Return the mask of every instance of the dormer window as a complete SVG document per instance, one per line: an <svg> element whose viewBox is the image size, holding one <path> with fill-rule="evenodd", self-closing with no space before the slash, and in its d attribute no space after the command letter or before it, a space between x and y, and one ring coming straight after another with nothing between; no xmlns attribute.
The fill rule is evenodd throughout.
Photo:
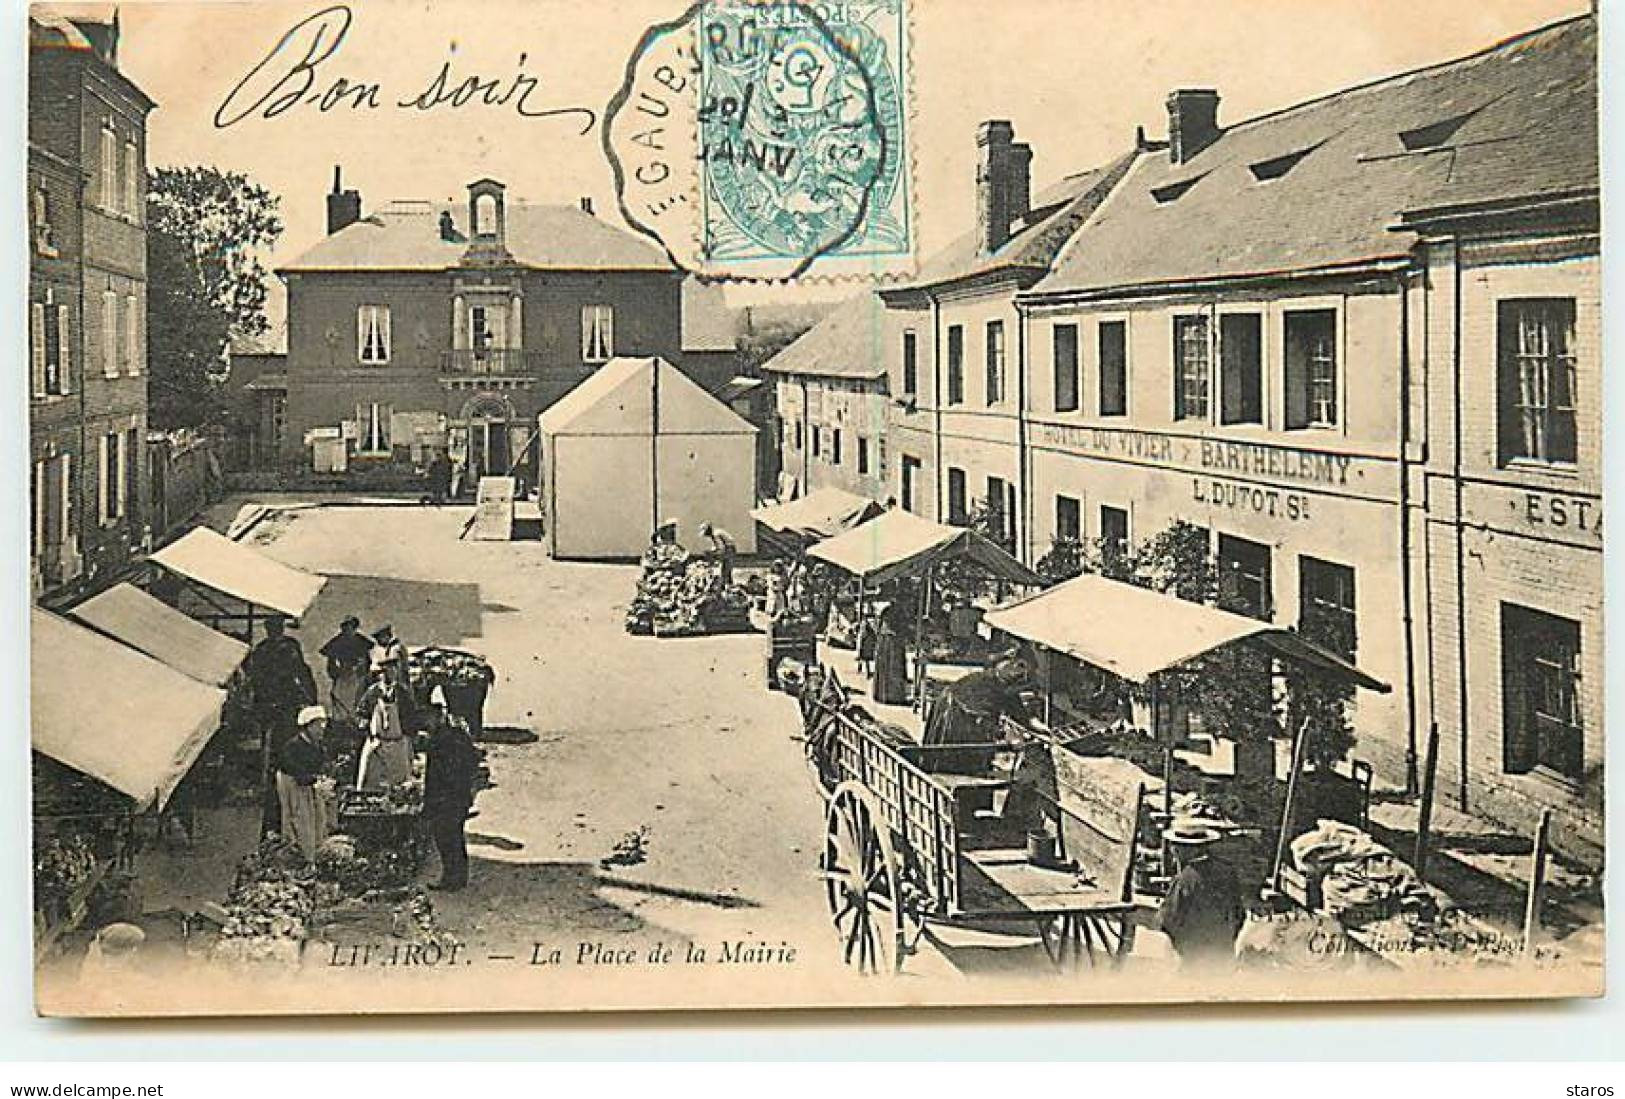
<svg viewBox="0 0 1625 1099"><path fill-rule="evenodd" d="M1279 156L1250 164L1248 168L1257 182L1266 182L1278 179L1284 176L1320 146L1317 144Z"/></svg>
<svg viewBox="0 0 1625 1099"><path fill-rule="evenodd" d="M1206 173L1187 179L1165 184L1151 190L1152 197L1159 204L1167 204L1177 200L1190 190L1198 182L1204 177Z"/></svg>
<svg viewBox="0 0 1625 1099"><path fill-rule="evenodd" d="M1465 124L1477 113L1477 109L1465 113L1399 133L1398 137L1406 151L1414 152L1440 148L1448 144Z"/></svg>

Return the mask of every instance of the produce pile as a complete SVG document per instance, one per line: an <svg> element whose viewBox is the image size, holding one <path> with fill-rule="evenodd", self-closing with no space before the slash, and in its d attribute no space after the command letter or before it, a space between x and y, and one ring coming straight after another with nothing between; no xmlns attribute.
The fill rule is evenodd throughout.
<svg viewBox="0 0 1625 1099"><path fill-rule="evenodd" d="M52 836L36 843L34 857L34 873L36 906L43 909L60 903L86 882L94 871L97 861L90 843L82 834L75 832L68 836Z"/></svg>
<svg viewBox="0 0 1625 1099"><path fill-rule="evenodd" d="M309 936L309 925L315 906L316 868L305 860L297 845L278 836L267 836L255 850L242 859L225 907L227 915L216 950L223 959L242 961L297 961L299 947Z"/></svg>
<svg viewBox="0 0 1625 1099"><path fill-rule="evenodd" d="M494 683L495 673L490 663L482 657L472 652L430 646L409 654L409 679L415 693L425 697L434 686L451 687L474 687Z"/></svg>
<svg viewBox="0 0 1625 1099"><path fill-rule="evenodd" d="M407 816L419 814L423 807L423 778L415 775L401 783L381 789L344 789L339 793L338 812L340 818L352 816Z"/></svg>
<svg viewBox="0 0 1625 1099"><path fill-rule="evenodd" d="M625 623L627 632L638 635L691 636L741 627L749 621L750 597L742 587L721 584L721 567L709 559L692 557L678 545L651 545L642 560L643 569Z"/></svg>

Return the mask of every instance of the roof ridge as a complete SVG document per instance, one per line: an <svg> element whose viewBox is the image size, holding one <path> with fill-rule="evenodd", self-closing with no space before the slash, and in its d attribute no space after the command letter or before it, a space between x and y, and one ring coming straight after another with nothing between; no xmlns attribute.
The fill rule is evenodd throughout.
<svg viewBox="0 0 1625 1099"><path fill-rule="evenodd" d="M1369 91L1474 62L1532 39L1572 25L1595 20L1594 12L1583 12L1508 37L1470 53L1386 75L1336 89L1223 126L1220 132L1220 137L1233 131L1265 122L1299 111L1322 105L1342 97Z"/></svg>

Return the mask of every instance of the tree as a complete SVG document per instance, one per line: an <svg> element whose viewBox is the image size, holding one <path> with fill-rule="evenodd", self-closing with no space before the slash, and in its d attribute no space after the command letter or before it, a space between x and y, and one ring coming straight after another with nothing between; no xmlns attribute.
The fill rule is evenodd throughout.
<svg viewBox="0 0 1625 1099"><path fill-rule="evenodd" d="M155 169L148 174L148 297L149 419L158 428L193 427L217 421L221 411L218 390L228 365L227 350L232 340L262 335L269 327L265 314L269 274L259 257L274 244L282 230L277 197L241 173L226 172L207 166Z"/></svg>

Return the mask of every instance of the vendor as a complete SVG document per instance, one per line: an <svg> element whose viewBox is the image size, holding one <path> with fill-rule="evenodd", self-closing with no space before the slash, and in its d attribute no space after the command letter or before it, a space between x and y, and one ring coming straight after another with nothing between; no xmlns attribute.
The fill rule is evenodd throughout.
<svg viewBox="0 0 1625 1099"><path fill-rule="evenodd" d="M326 670L330 680L329 703L330 722L347 729L360 728L359 699L367 684L372 644L360 631L361 620L352 614L342 621L339 632L327 641L319 651L326 660Z"/></svg>
<svg viewBox="0 0 1625 1099"><path fill-rule="evenodd" d="M1026 726L1030 717L1019 694L1030 678L1026 663L1016 659L1005 659L990 667L972 673L948 686L928 715L923 743L928 746L971 744L994 744L1005 740L999 719L1007 716Z"/></svg>
<svg viewBox="0 0 1625 1099"><path fill-rule="evenodd" d="M1224 968L1234 964L1237 937L1245 919L1241 890L1233 869L1214 852L1222 837L1215 829L1171 830L1165 838L1177 870L1160 913L1161 929L1168 935L1185 968Z"/></svg>
<svg viewBox="0 0 1625 1099"><path fill-rule="evenodd" d="M283 838L297 844L307 859L314 858L317 849L326 836L326 815L316 783L323 773L326 761L321 742L326 731L328 714L321 706L304 707L298 714L297 732L281 746L276 759L276 779Z"/></svg>
<svg viewBox="0 0 1625 1099"><path fill-rule="evenodd" d="M287 621L282 615L272 615L265 620L265 637L250 653L246 666L249 690L256 726L263 740L266 761L273 760L281 746L294 732L296 716L302 707L315 703L318 697L314 678L298 641L286 633ZM278 801L272 776L267 769L263 776L262 830L275 832L280 824Z"/></svg>
<svg viewBox="0 0 1625 1099"><path fill-rule="evenodd" d="M892 600L881 614L874 650L873 676L871 693L875 702L886 705L906 705L909 700L909 678L906 639L910 630L909 616L901 600Z"/></svg>
<svg viewBox="0 0 1625 1099"><path fill-rule="evenodd" d="M408 688L403 684L396 662L390 661L373 665L374 680L363 695L359 706L367 721L367 736L362 748L358 771L357 786L362 789L386 789L403 782L411 776L411 748L405 737L405 724L402 711Z"/></svg>
<svg viewBox="0 0 1625 1099"><path fill-rule="evenodd" d="M707 521L700 524L699 533L711 542L710 556L719 563L721 571L721 582L724 587L731 585L734 562L737 555L737 544L733 536L726 531Z"/></svg>

